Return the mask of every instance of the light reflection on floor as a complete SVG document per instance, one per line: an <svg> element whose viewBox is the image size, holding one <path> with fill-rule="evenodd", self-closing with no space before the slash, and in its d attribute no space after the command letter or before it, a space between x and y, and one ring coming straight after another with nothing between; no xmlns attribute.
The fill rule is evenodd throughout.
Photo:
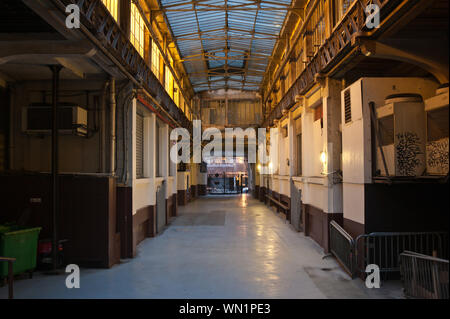
<svg viewBox="0 0 450 319"><path fill-rule="evenodd" d="M147 239L139 245L137 257L126 261L109 269L81 269L81 289L68 289L64 286L65 276L47 276L36 274L32 280L20 280L15 283L15 298L353 298L384 297L367 291L360 280L349 280L332 258L324 258L319 246L310 239L295 231L273 211L248 194L207 196L179 209L179 215L163 233L154 238ZM7 286L0 289L0 298L7 297ZM326 272L321 269L333 269Z"/></svg>

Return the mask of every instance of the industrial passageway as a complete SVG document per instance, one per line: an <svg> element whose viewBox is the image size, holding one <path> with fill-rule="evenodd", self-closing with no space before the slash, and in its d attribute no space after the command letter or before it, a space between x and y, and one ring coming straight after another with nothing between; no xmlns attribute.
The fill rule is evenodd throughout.
<svg viewBox="0 0 450 319"><path fill-rule="evenodd" d="M360 280L351 280L343 272L332 258L325 258L320 248L315 242L290 228L290 225L265 206L246 194L229 196L207 196L180 208L179 214L163 232L155 238L144 240L138 247L138 255L135 259L124 260L110 269L81 269L80 289L67 289L65 285L65 275L51 276L36 274L32 280L20 280L15 282L15 298L22 298L350 298L395 297L400 294L400 290L389 287L384 287L376 292L365 288ZM0 293L2 298L6 297L6 287L2 287Z"/></svg>

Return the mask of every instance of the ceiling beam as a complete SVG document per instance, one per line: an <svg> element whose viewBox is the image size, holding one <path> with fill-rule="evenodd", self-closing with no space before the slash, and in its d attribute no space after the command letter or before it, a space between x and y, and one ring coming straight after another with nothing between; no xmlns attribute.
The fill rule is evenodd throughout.
<svg viewBox="0 0 450 319"><path fill-rule="evenodd" d="M256 11L255 16L253 23L252 38L251 38L248 50L249 54L250 53L249 55L251 55L252 46L254 37L256 32L256 24L259 11L260 10ZM244 77L244 81L242 84L242 89L243 89L246 78L248 67L248 60L246 60L245 63L244 68L244 72L245 76ZM261 8L260 1L257 2L258 9L260 9Z"/></svg>
<svg viewBox="0 0 450 319"><path fill-rule="evenodd" d="M205 50L203 46L203 42L201 41L199 41L200 43L202 55L202 61L203 59L205 69L208 69L209 67L208 63L205 56ZM200 30L200 25L196 8L196 3L195 1L192 5L193 8L195 13L196 22L199 35L199 39L200 38L201 28ZM209 81L209 78L206 79Z"/></svg>

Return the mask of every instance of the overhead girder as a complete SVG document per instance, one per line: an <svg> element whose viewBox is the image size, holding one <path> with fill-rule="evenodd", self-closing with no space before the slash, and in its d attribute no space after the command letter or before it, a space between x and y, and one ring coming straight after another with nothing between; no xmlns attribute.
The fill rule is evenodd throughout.
<svg viewBox="0 0 450 319"><path fill-rule="evenodd" d="M253 86L260 83L246 81L249 76L263 76L268 62L272 61L271 53L273 48L271 43L286 40L280 38L279 33L270 32L271 28L276 28L282 24L280 20L277 25L272 23L272 19L268 18L266 12L265 16L259 12L266 11L291 12L296 11L300 12L302 8L294 8L292 2L265 0L256 0L238 4L234 3L231 4L226 0L219 4L213 4L208 0L198 0L186 1L164 5L164 1L159 0L159 10L166 18L169 12L191 12L192 20L196 26L196 32L186 32L182 29L176 34L172 34L171 41L177 45L194 41L192 45L198 44L196 50L187 50L188 55L180 54L180 63L194 63L188 69L198 71L196 72L188 72L190 78L202 78L206 80L200 84L191 83L196 87L206 85L211 89L211 83L224 81L227 88L228 81L235 80L242 84L240 89L244 89L246 84ZM205 23L203 16L198 12L209 12L224 12L221 16L224 21L223 27L216 28L209 30L201 30ZM254 12L251 16L251 20L242 25L235 22L236 18L228 15L231 11L244 13L250 11ZM242 80L231 79L230 76L242 75ZM257 28L257 23L267 25L267 28ZM253 44L256 39L260 41L255 48ZM215 76L223 78L220 80L210 79ZM178 24L183 23L182 18L180 21L176 20ZM259 14L263 20L258 22ZM220 43L223 47L215 49ZM188 47L192 44L186 44L182 46ZM235 62L240 63L237 68ZM199 72L202 68L205 72Z"/></svg>

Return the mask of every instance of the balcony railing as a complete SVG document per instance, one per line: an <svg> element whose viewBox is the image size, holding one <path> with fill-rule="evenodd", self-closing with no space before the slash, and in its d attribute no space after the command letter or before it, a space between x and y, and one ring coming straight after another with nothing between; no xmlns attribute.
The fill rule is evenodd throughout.
<svg viewBox="0 0 450 319"><path fill-rule="evenodd" d="M104 47L126 70L148 93L152 95L171 117L184 127L191 128L191 123L182 111L178 107L168 94L162 85L153 73L150 67L141 56L130 41L128 37L120 28L105 6L98 0L53 0L66 6L70 4L77 4L80 9L82 23L97 40L102 43Z"/></svg>
<svg viewBox="0 0 450 319"><path fill-rule="evenodd" d="M304 94L307 90L311 88L315 82L315 75L322 74L328 71L339 62L342 57L351 50L352 46L351 41L352 37L360 32L369 31L365 24L366 19L365 8L370 4L376 4L380 9L380 24L386 17L386 11L390 10L398 0L363 0L354 2L352 6L348 9L345 15L333 30L331 36L327 39L323 38L324 20L320 11L323 10L323 0L320 0L307 21L305 21L306 26L298 39L302 39L305 35L312 35L311 43L312 49L308 50L312 53L306 66L302 72L277 105L272 110L263 122L263 128L272 125L274 120L279 118L283 115L283 110L287 110L295 104L295 96Z"/></svg>

